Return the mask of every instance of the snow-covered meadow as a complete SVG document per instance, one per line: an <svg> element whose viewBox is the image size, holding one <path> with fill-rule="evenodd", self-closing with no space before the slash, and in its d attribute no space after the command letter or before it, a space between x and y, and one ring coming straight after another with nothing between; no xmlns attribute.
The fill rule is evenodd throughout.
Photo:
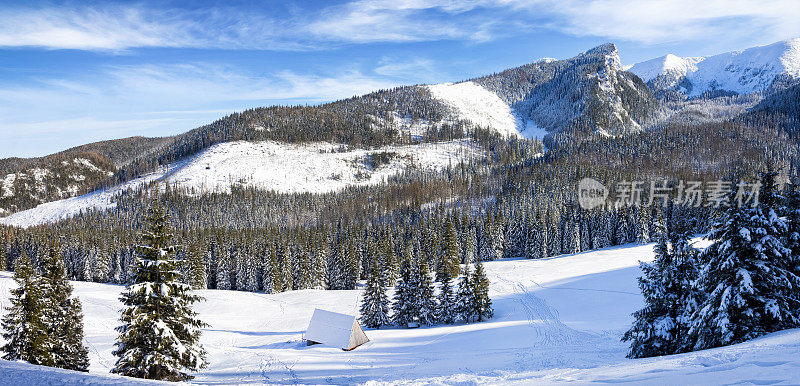
<svg viewBox="0 0 800 386"><path fill-rule="evenodd" d="M779 332L739 345L672 356L632 360L625 358L628 345L618 340L633 320L630 314L642 305L636 280L639 274L638 261L652 259L652 245L626 245L602 250L539 260L505 260L485 263L496 315L489 322L423 328L366 330L371 342L349 352L319 345L307 347L301 339L315 307L351 315L357 312L360 291L332 291L308 290L271 294L209 290L200 292L207 300L197 306L201 318L212 325L203 331L202 343L209 352L210 367L196 375L195 383L208 384L276 383L281 384L425 383L444 384L574 383L695 384L795 384L800 382L800 330ZM123 287L103 284L75 282L76 293L84 304L86 336L93 374L106 374L116 359L111 355L120 304L117 299ZM21 372L31 381L57 378L69 383L78 383L85 379L54 370L26 371L32 367L0 361L0 383ZM14 286L10 273L0 273L0 298L5 307L8 303L8 289Z"/></svg>

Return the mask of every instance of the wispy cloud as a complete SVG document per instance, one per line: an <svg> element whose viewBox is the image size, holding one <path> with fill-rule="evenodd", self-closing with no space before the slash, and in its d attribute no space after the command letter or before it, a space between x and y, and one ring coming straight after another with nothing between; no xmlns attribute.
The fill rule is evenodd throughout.
<svg viewBox="0 0 800 386"><path fill-rule="evenodd" d="M0 88L0 116L5 117L0 124L0 154L33 155L19 153L18 147L24 143L35 143L36 154L45 154L70 146L97 140L132 135L160 136L182 132L206 123L232 112L258 106L316 101L320 102L343 98L393 86L396 82L383 77L367 75L356 69L344 67L333 69L330 76L300 73L284 70L264 75L254 74L240 68L203 63L176 65L152 65L108 66L87 77L65 80L43 80L33 85ZM32 105L46 108L32 109Z"/></svg>
<svg viewBox="0 0 800 386"><path fill-rule="evenodd" d="M287 20L251 12L241 13L232 8L195 10L148 7L140 5L103 5L99 6L46 6L37 8L24 6L8 7L0 6L0 47L39 47L49 49L67 49L120 51L133 48L152 47L188 47L233 49L250 48L292 50L308 49L311 43L305 42L301 38L285 39L285 32L292 29Z"/></svg>
<svg viewBox="0 0 800 386"><path fill-rule="evenodd" d="M116 51L142 47L190 47L236 49L304 50L329 48L341 44L394 43L451 40L478 43L538 28L554 30L573 35L653 43L700 39L740 37L756 33L774 40L800 35L800 8L795 0L643 0L634 2L625 0L464 0L356 0L348 2L311 9L294 10L291 5L275 9L264 9L257 5L234 5L211 8L174 9L155 4L75 6L0 6L0 47L41 47L49 49L109 50Z"/></svg>
<svg viewBox="0 0 800 386"><path fill-rule="evenodd" d="M39 47L49 49L67 49L121 51L133 48L150 47L191 47L237 49L307 50L329 47L344 43L412 42L454 39L485 41L492 38L496 15L471 13L482 6L480 1L400 0L359 0L343 4L300 11L278 11L244 7L240 5L200 9L173 9L150 5L45 6L41 7L18 6L10 7L0 5L0 47Z"/></svg>
<svg viewBox="0 0 800 386"><path fill-rule="evenodd" d="M779 40L800 35L800 7L795 0L643 0L636 1L618 0L568 0L550 1L498 0L498 2L543 18L540 26L578 36L590 36L648 43L658 43L699 40L757 37L767 41Z"/></svg>
<svg viewBox="0 0 800 386"><path fill-rule="evenodd" d="M462 39L483 41L489 38L486 28L476 28L476 25L485 26L487 22L487 15L469 14L483 3L478 1L407 0L359 0L323 10L319 16L304 27L316 36L345 41L363 43L391 41L392 42L411 42L450 39Z"/></svg>

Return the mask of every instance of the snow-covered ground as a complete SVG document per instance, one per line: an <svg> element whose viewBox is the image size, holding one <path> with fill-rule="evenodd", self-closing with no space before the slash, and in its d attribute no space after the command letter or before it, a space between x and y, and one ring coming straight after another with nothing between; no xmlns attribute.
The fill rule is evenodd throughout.
<svg viewBox="0 0 800 386"><path fill-rule="evenodd" d="M163 178L186 163L179 162L161 169L157 172L114 187L95 191L84 195L50 202L38 205L34 208L12 214L0 219L0 224L27 227L54 222L74 216L89 209L109 209L115 206L113 198L125 191Z"/></svg>
<svg viewBox="0 0 800 386"><path fill-rule="evenodd" d="M458 83L446 83L427 86L434 98L438 99L451 108L462 119L469 121L478 126L491 128L506 136L520 136L518 129L519 124L510 106L501 99L496 94L473 82L469 81Z"/></svg>
<svg viewBox="0 0 800 386"><path fill-rule="evenodd" d="M215 191L230 192L231 184L238 183L286 193L301 192L326 193L350 186L376 184L411 167L437 170L469 160L484 157L483 151L468 140L401 146L389 146L373 150L355 149L346 149L341 145L326 143L316 143L297 145L270 141L262 142L249 142L241 141L222 143L210 147L188 161L181 161L163 168L159 172L110 188L93 192L82 196L50 202L0 219L0 224L26 227L55 222L78 214L89 209L106 209L115 207L114 198L122 192L157 180L164 181L199 192ZM381 153L392 154L391 159L373 170L365 162L365 158Z"/></svg>
<svg viewBox="0 0 800 386"><path fill-rule="evenodd" d="M314 308L356 314L360 291L332 291L304 290L271 295L230 291L200 291L207 301L197 306L201 318L212 325L203 332L202 342L209 352L210 367L199 373L195 381L202 384L277 383L348 384L374 382L382 383L487 384L613 383L626 382L637 384L796 384L800 382L800 330L785 331L735 346L673 356L635 360L626 359L627 345L618 340L633 320L630 314L643 304L637 287L638 261L652 259L652 245L627 246L540 260L507 260L486 263L496 316L486 323L422 328L367 330L370 342L349 352L320 345L306 347L301 339ZM114 364L112 352L120 303L116 300L123 287L103 284L75 282L76 291L83 303L92 374L105 374ZM0 273L0 297L4 306L8 304L8 290L13 284L10 273ZM0 384L9 366L23 366L0 361ZM52 379L52 375L43 371L40 376ZM39 373L29 375L35 382Z"/></svg>
<svg viewBox="0 0 800 386"><path fill-rule="evenodd" d="M480 127L487 127L495 130L505 136L514 136L541 140L549 133L535 124L532 120L521 118L518 113L494 93L471 81L457 83L446 83L427 86L432 95L453 110L459 119L467 120ZM550 59L541 59L545 61Z"/></svg>
<svg viewBox="0 0 800 386"><path fill-rule="evenodd" d="M683 58L672 55L668 55L633 65L629 70L646 82L659 75L684 76L694 85L687 95L696 96L713 89L732 91L741 94L763 91L768 88L778 74L786 74L796 79L800 77L800 37L765 45L706 57L689 57Z"/></svg>
<svg viewBox="0 0 800 386"><path fill-rule="evenodd" d="M467 141L458 141L402 146L390 146L372 150L357 149L345 150L343 146L328 143L288 144L273 141L259 142L236 141L215 145L204 151L190 161L188 165L175 172L167 180L182 187L193 188L199 191L214 191L229 192L231 184L241 182L245 184L286 193L306 192L321 193L336 191L348 186L376 184L413 166L424 169L439 169L465 161L482 157L482 151ZM368 157L382 153L391 154L391 161L372 170L364 161Z"/></svg>

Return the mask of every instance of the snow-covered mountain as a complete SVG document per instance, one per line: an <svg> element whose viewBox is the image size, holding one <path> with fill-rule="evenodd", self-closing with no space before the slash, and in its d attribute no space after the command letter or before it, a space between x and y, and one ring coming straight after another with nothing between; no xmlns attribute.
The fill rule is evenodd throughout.
<svg viewBox="0 0 800 386"><path fill-rule="evenodd" d="M629 70L641 78L655 92L674 91L689 97L695 97L706 93L723 92L745 94L768 90L776 80L782 81L800 79L800 37L763 46L754 47L739 51L734 51L706 57L680 57L670 54L633 65Z"/></svg>
<svg viewBox="0 0 800 386"><path fill-rule="evenodd" d="M509 106L517 120L518 132L540 133L542 129L551 132L573 129L614 135L641 131L643 123L655 109L656 103L650 91L639 79L624 71L621 65L618 51L615 45L607 43L565 60L541 60L471 81L494 93Z"/></svg>

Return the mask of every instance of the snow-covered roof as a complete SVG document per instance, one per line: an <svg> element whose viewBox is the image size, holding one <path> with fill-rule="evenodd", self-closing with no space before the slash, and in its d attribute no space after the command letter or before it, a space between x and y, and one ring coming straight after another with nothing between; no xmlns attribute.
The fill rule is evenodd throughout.
<svg viewBox="0 0 800 386"><path fill-rule="evenodd" d="M357 321L355 316L332 312L319 309L315 310L305 334L305 339L311 341L348 350L366 342L366 336Z"/></svg>

